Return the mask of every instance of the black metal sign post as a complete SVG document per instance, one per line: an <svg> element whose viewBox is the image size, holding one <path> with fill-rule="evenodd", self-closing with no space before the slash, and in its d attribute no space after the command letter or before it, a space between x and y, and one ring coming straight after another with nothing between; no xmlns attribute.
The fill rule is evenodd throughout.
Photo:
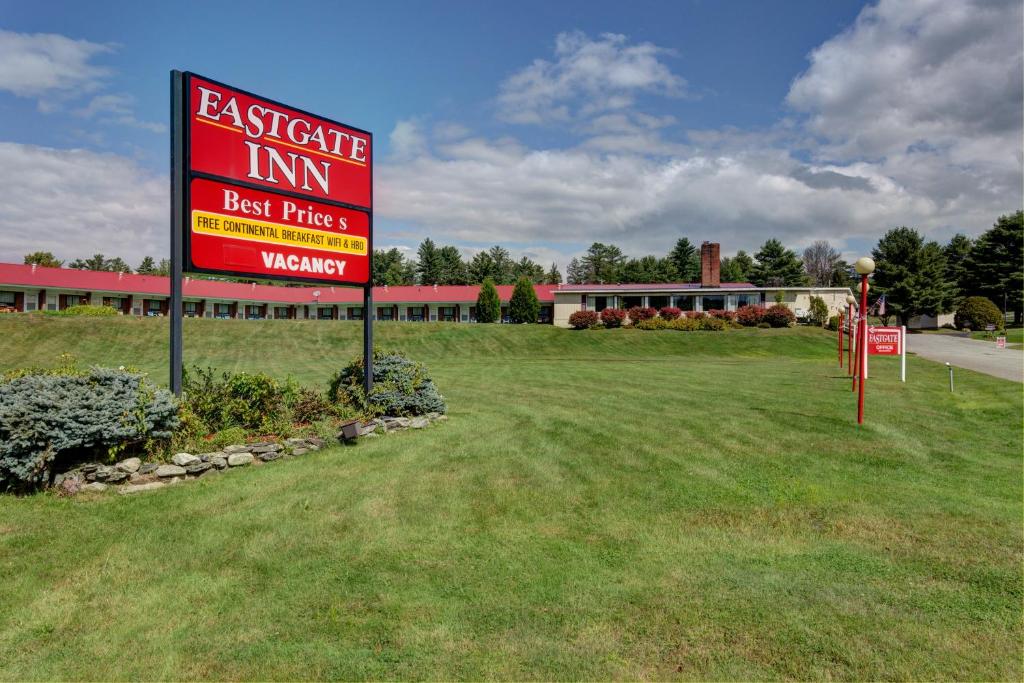
<svg viewBox="0 0 1024 683"><path fill-rule="evenodd" d="M373 307L372 282L363 289L364 294L363 337L364 371L364 386L365 394L368 400L373 386L373 344L372 323L373 317L372 313Z"/></svg>
<svg viewBox="0 0 1024 683"><path fill-rule="evenodd" d="M170 224L170 388L174 395L180 397L182 392L183 366L183 299L182 295L184 215L185 152L183 103L184 99L184 78L182 72L175 70L171 72L171 201Z"/></svg>

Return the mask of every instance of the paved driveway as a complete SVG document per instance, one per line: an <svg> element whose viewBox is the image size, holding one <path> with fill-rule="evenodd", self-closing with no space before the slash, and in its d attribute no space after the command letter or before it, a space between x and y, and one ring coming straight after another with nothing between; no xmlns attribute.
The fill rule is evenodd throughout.
<svg viewBox="0 0 1024 683"><path fill-rule="evenodd" d="M952 365L1019 382L1024 382L1024 353L1019 349L998 349L995 343L942 334L907 334L907 350L924 358L944 363L948 362Z"/></svg>

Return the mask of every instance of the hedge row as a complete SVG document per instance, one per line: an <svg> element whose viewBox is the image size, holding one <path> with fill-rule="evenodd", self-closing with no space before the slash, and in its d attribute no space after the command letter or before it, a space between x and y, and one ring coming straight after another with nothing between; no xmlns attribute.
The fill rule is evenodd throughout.
<svg viewBox="0 0 1024 683"><path fill-rule="evenodd" d="M767 308L754 305L743 306L735 311L719 310L710 310L706 312L688 311L684 312L675 307L664 307L660 309L636 306L627 310L612 308L607 308L600 312L585 310L573 312L569 318L569 325L576 329L589 329L602 325L606 328L616 328L630 325L639 329L717 330L726 328L733 324L743 326L786 327L794 325L796 321L794 313L785 305L776 304ZM718 321L724 324L702 322L708 320ZM679 321L698 321L693 324ZM677 326L663 323L678 323Z"/></svg>

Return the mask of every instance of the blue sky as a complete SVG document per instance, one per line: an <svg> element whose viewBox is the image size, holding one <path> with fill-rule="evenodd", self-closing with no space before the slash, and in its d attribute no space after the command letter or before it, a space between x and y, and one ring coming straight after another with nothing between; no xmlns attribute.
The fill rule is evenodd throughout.
<svg viewBox="0 0 1024 683"><path fill-rule="evenodd" d="M166 253L168 70L187 69L374 132L376 145L377 244L413 248L425 235L471 252L498 242L544 262L564 264L594 240L615 242L634 255L666 252L677 237L719 240L726 255L776 236L798 250L814 239L828 239L850 256L866 249L890 226L909 224L941 240L958 230L976 235L1000 214L1020 207L1021 22L1019 2L939 3L922 0L896 3L808 2L518 3L48 3L0 2L0 183L0 259L17 259L33 244L69 258L98 250L135 259Z"/></svg>

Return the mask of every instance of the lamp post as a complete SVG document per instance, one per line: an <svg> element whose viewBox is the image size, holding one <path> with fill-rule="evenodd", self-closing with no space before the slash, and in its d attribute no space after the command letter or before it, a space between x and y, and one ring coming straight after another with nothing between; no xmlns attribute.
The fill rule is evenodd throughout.
<svg viewBox="0 0 1024 683"><path fill-rule="evenodd" d="M861 297L860 305L861 329L861 334L858 344L859 370L860 376L858 402L858 424L863 424L865 386L867 367L867 307L868 277L875 269L875 262L870 257L862 257L855 262L856 272L861 275L860 291Z"/></svg>
<svg viewBox="0 0 1024 683"><path fill-rule="evenodd" d="M847 361L848 373L851 377L855 377L854 368L854 353L855 345L854 322L854 312L857 305L857 300L852 294L847 296L848 310L848 314L847 329L849 332L848 356ZM855 390L855 379L854 386L851 390Z"/></svg>

